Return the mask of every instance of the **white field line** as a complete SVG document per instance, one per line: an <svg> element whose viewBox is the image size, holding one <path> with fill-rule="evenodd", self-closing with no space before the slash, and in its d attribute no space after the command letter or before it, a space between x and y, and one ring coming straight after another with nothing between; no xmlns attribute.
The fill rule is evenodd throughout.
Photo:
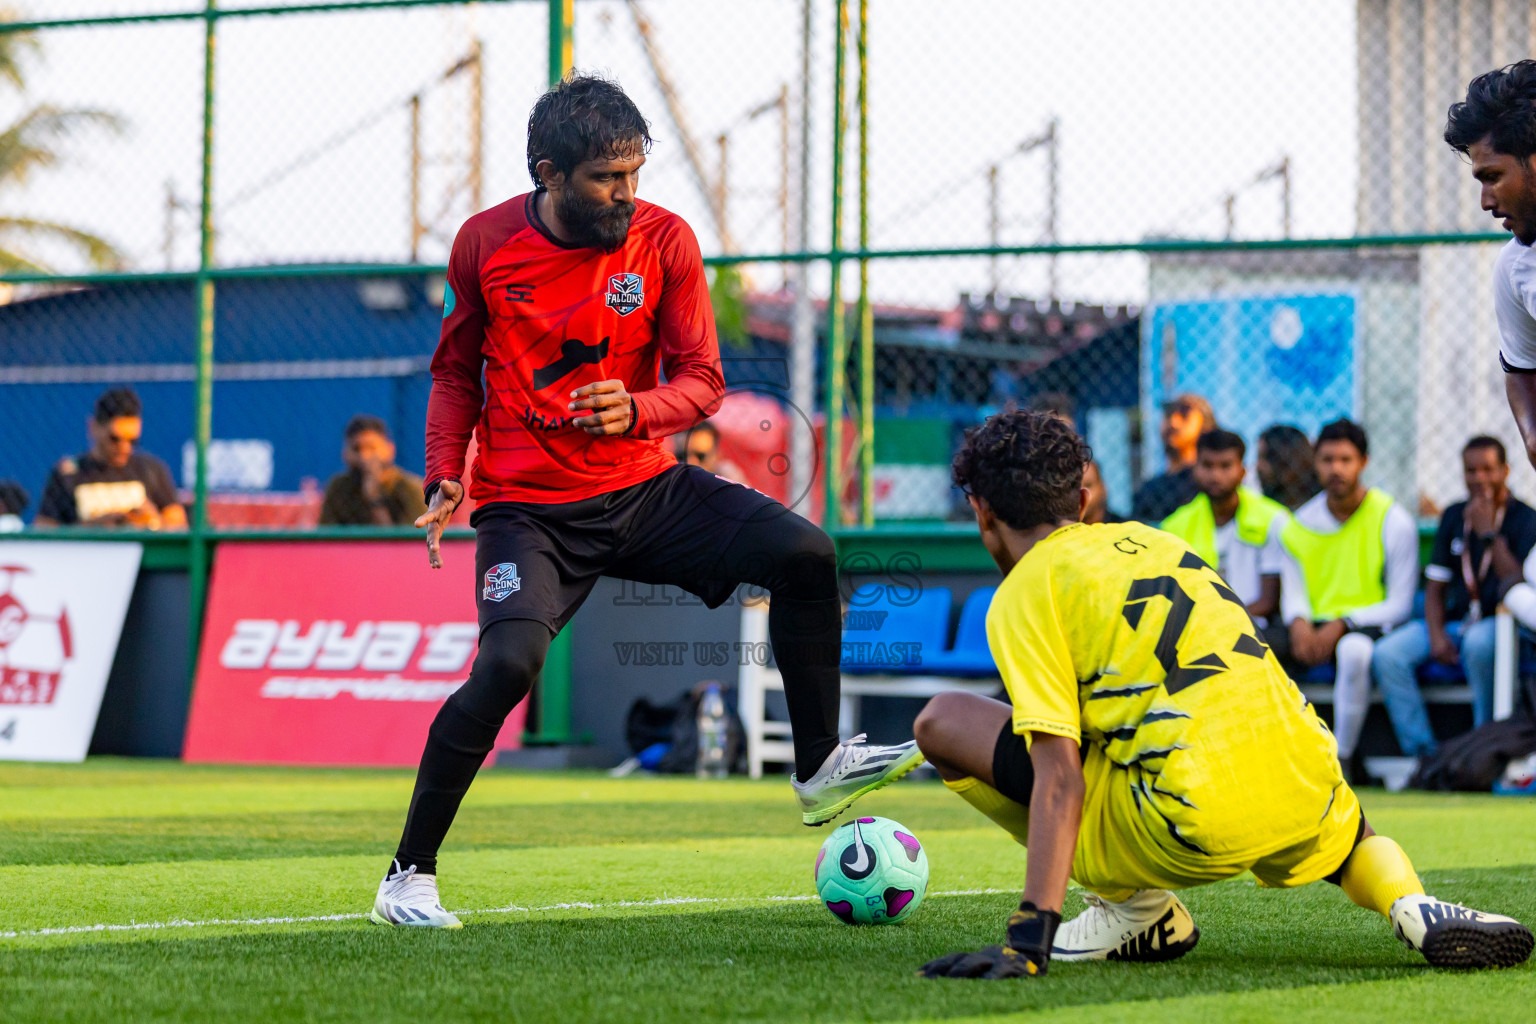
<svg viewBox="0 0 1536 1024"><path fill-rule="evenodd" d="M370 916L365 913L343 913L339 914L232 919L174 920L151 922L108 923L66 926L27 930L0 931L0 939L12 939L98 933L126 932L230 926L251 927L326 922L362 920ZM756 897L662 897L646 900L624 900L601 903L574 901L531 907L510 904L504 907L453 911L459 915L529 913L574 909L600 910L614 908L655 907L694 904L750 904L812 901L818 898L814 895L797 894ZM985 888L929 892L926 897L941 897L1008 894L1017 890Z"/></svg>

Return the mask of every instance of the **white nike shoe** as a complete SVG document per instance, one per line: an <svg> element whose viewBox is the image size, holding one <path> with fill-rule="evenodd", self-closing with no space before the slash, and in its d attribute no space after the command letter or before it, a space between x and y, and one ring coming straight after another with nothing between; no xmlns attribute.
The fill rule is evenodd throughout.
<svg viewBox="0 0 1536 1024"><path fill-rule="evenodd" d="M896 781L923 763L925 759L915 741L893 746L873 746L865 744L866 734L859 734L832 751L818 771L803 783L792 777L792 784L801 805L805 825L818 826L830 821L845 811L860 797Z"/></svg>
<svg viewBox="0 0 1536 1024"><path fill-rule="evenodd" d="M1421 953L1431 965L1442 967L1507 967L1521 964L1532 954L1533 935L1530 929L1513 918L1478 911L1423 895L1402 896L1393 902L1389 915L1395 935L1411 948Z"/></svg>
<svg viewBox="0 0 1536 1024"><path fill-rule="evenodd" d="M457 917L444 909L440 902L435 875L417 873L415 864L403 870L395 860L394 869L380 884L370 918L373 922L383 925L458 929L463 926Z"/></svg>
<svg viewBox="0 0 1536 1024"><path fill-rule="evenodd" d="M1103 960L1153 962L1177 959L1196 946L1200 933L1187 909L1175 895L1165 890L1149 889L1140 891L1124 901L1115 904L1092 893L1083 893L1087 905L1081 913L1057 928L1050 959L1068 962Z"/></svg>

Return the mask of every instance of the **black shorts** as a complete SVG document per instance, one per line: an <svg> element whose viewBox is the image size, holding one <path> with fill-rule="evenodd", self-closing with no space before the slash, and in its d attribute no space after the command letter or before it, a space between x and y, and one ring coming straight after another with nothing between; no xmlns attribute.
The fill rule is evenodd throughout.
<svg viewBox="0 0 1536 1024"><path fill-rule="evenodd" d="M588 596L598 577L604 575L651 584L671 584L700 597L710 609L723 604L741 581L727 573L720 557L748 519L789 511L762 492L716 476L698 467L677 465L638 485L567 503L495 502L479 507L470 518L476 533L477 600L481 633L493 622L511 619L536 619L557 634Z"/></svg>
<svg viewBox="0 0 1536 1024"><path fill-rule="evenodd" d="M1034 782L1034 770L1025 738L1014 731L1012 720L1005 723L996 740L992 763L994 787L1000 793L1018 803L1028 806Z"/></svg>

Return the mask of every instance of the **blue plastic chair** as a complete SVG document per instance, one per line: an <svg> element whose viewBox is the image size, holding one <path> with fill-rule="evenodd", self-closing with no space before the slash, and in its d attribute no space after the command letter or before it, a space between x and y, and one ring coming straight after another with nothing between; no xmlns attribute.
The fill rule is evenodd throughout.
<svg viewBox="0 0 1536 1024"><path fill-rule="evenodd" d="M967 598L963 606L953 647L932 657L924 656L924 666L935 674L962 677L994 677L998 671L990 650L986 633L986 615L996 590L996 586L986 586L974 590Z"/></svg>
<svg viewBox="0 0 1536 1024"><path fill-rule="evenodd" d="M892 600L889 586L870 583L857 589L851 597L843 635L844 646L842 670L850 674L930 674L929 658L945 650L953 597L949 588L924 588L912 602L898 604ZM917 644L915 648L892 649L891 644ZM897 650L914 655L910 659L897 655Z"/></svg>

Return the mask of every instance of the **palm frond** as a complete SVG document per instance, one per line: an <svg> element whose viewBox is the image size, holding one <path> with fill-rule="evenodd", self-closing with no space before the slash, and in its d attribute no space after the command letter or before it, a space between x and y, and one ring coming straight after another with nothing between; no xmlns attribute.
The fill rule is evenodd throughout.
<svg viewBox="0 0 1536 1024"><path fill-rule="evenodd" d="M20 253L0 246L0 272L7 273L23 272L28 273L49 273L49 268L29 259Z"/></svg>
<svg viewBox="0 0 1536 1024"><path fill-rule="evenodd" d="M8 81L18 90L25 88L25 72L22 65L22 51L40 52L40 45L34 34L28 32L0 33L0 80ZM0 22L12 22L17 20L16 12L9 8L0 8Z"/></svg>
<svg viewBox="0 0 1536 1024"><path fill-rule="evenodd" d="M94 268L105 270L120 270L124 261L122 253L113 245L101 237L71 226L33 218L0 216L0 239L11 234L48 238L63 242L82 253ZM26 266L14 266L6 269L31 269L45 272L48 268L14 252L0 249L0 266L9 258L23 261Z"/></svg>
<svg viewBox="0 0 1536 1024"><path fill-rule="evenodd" d="M0 132L0 187L23 184L34 169L55 165L60 159L59 153L51 144L86 130L97 129L119 135L125 128L125 122L120 116L108 111L84 108L61 109L45 104L31 109Z"/></svg>

